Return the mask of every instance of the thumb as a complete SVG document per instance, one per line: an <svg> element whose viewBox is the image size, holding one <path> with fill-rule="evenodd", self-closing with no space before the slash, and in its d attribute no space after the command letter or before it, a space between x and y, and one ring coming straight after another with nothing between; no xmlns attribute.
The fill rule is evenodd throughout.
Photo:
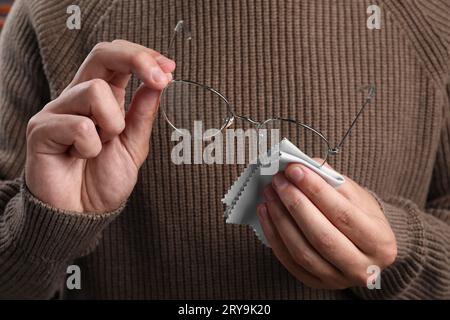
<svg viewBox="0 0 450 320"><path fill-rule="evenodd" d="M137 166L141 165L147 156L149 148L149 142L151 135L153 124L158 110L161 92L160 90L149 88L142 84L135 93L125 119L126 123L125 129L122 135L123 139L122 140L127 150L135 161Z"/></svg>

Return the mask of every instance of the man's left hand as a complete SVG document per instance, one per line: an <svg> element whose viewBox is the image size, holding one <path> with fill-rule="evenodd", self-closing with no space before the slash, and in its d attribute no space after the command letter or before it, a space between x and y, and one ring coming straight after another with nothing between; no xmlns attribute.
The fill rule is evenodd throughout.
<svg viewBox="0 0 450 320"><path fill-rule="evenodd" d="M397 254L397 247L394 234L378 202L371 194L348 177L343 185L335 189L313 171L299 164L290 164L285 171L274 176L272 183L264 191L265 202L258 207L258 215L266 237L275 255L291 274L306 285L314 288L341 289L358 286L366 286L369 275L367 271L369 266L375 265L382 270L393 263Z"/></svg>

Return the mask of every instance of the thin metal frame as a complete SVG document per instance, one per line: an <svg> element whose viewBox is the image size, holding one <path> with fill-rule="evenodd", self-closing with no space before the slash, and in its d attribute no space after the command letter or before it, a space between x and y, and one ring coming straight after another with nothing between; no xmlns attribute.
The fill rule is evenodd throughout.
<svg viewBox="0 0 450 320"><path fill-rule="evenodd" d="M321 165L325 163L330 155L338 155L344 143L365 108L374 98L376 94L376 89L374 85L368 85L361 88L361 90L367 90L367 94L362 106L359 110L348 129L340 141L336 146L331 147L328 139L319 131L306 124L293 119L277 117L267 119L261 122L253 119L251 117L237 114L229 101L222 93L207 85L184 79L173 79L163 92L163 96L165 91L176 83L184 83L190 85L194 85L206 90L216 95L225 102L228 110L228 114L220 129L218 131L213 137L232 125L235 119L243 120L252 123L258 131L263 128L263 126L272 121L283 121L292 123L311 131L322 139L326 145L328 150L326 152L324 161ZM166 57L170 57L170 52L177 36L179 33L187 34L187 40L191 40L191 32L183 20L179 20L174 30L166 53ZM164 116L170 126L178 132L182 128L177 128L170 120L164 108L161 108Z"/></svg>

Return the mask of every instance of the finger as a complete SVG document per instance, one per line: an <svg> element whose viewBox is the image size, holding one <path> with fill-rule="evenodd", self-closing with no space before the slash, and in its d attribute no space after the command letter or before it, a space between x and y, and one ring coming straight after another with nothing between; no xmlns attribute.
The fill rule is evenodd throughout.
<svg viewBox="0 0 450 320"><path fill-rule="evenodd" d="M131 103L130 108L126 116L126 127L123 133L123 140L130 154L138 167L140 166L147 156L149 148L149 142L155 117L159 106L161 91L151 89L142 84L135 94Z"/></svg>
<svg viewBox="0 0 450 320"><path fill-rule="evenodd" d="M67 91L54 101L47 105L46 109L51 112L61 114L66 114L81 115L94 118L95 122L100 128L100 136L103 141L107 141L118 135L124 130L125 126L124 114L108 83L100 79L95 79L80 84Z"/></svg>
<svg viewBox="0 0 450 320"><path fill-rule="evenodd" d="M346 185L348 182L348 187L343 190L342 191L338 189L339 192L357 207L364 211L368 208L381 208L379 203L374 196L369 193L369 191L361 186L356 182L350 178L346 176ZM372 212L370 210L366 211L367 216L372 216ZM374 215L379 216L378 213Z"/></svg>
<svg viewBox="0 0 450 320"><path fill-rule="evenodd" d="M124 113L125 113L125 103L126 89L127 85L131 78L131 75L125 75L117 73L107 82L109 83L115 97Z"/></svg>
<svg viewBox="0 0 450 320"><path fill-rule="evenodd" d="M165 73L169 73L173 72L176 66L176 62L158 52L150 48L143 46L139 44L127 41L127 40L118 39L113 41L112 40L112 44L117 44L121 45L125 47L129 45L130 45L134 47L139 50L144 50L154 57L156 61Z"/></svg>
<svg viewBox="0 0 450 320"><path fill-rule="evenodd" d="M356 206L362 201L367 199L362 199L359 197L359 193L357 192L359 185L350 178L346 176L345 177L345 183L335 188L336 192L337 191L350 201ZM318 163L324 163L323 165L329 169L333 170L335 169L328 164L330 163L325 162L325 164L323 159L317 158L312 158ZM290 164L293 165L295 164Z"/></svg>
<svg viewBox="0 0 450 320"><path fill-rule="evenodd" d="M282 204L272 187L269 185L264 192L264 195L267 200L266 207L272 222L295 263L299 265L311 274L317 277L323 282L327 284L328 288L339 289L343 289L352 285L346 279L342 273L327 261L320 256L317 252L307 241L300 230Z"/></svg>
<svg viewBox="0 0 450 320"><path fill-rule="evenodd" d="M134 73L146 86L161 90L170 82L170 73L175 68L167 68L163 70L156 60L155 55L146 48L141 48L129 43L114 43L105 42L96 45L84 62L77 73L69 88L79 83L98 78L108 81L119 74L128 75ZM125 79L116 80L115 85L125 85Z"/></svg>
<svg viewBox="0 0 450 320"><path fill-rule="evenodd" d="M125 90L131 78L131 74L126 74L118 72L115 72L108 81L108 82L113 88L117 88L120 93L124 93L120 96L125 96ZM171 79L172 81L172 76L171 72L173 72L175 63L171 60L158 53L155 59L158 64L169 79L169 83ZM115 97L119 100L117 96Z"/></svg>
<svg viewBox="0 0 450 320"><path fill-rule="evenodd" d="M86 117L74 115L46 114L40 114L31 119L29 125L29 135L27 139L29 151L36 153L49 154L60 154L69 151L72 156L84 159L95 158L100 152L102 148L102 144L93 121Z"/></svg>
<svg viewBox="0 0 450 320"><path fill-rule="evenodd" d="M276 257L291 274L297 279L306 285L310 287L319 288L323 288L323 284L319 279L312 275L294 262L276 230L268 215L267 209L265 204L261 204L257 210L260 222L265 236Z"/></svg>
<svg viewBox="0 0 450 320"><path fill-rule="evenodd" d="M338 229L362 250L369 253L377 239L377 231L374 227L371 218L330 185L318 175L311 170L301 165L289 165L285 171L285 176L299 189L300 189L303 193L331 222Z"/></svg>
<svg viewBox="0 0 450 320"><path fill-rule="evenodd" d="M121 45L125 47L130 45L140 50L144 50L150 54L155 60L161 68L164 73L168 76L170 81L172 79L171 72L173 72L176 66L174 61L153 50L140 45L123 40L114 40L111 44L117 44ZM112 85L119 88L124 90L129 82L131 75L130 74L126 74L115 72L111 79L107 81Z"/></svg>
<svg viewBox="0 0 450 320"><path fill-rule="evenodd" d="M109 79L105 80L110 84L114 86L123 90L126 88L131 78L131 74L125 74L117 72L116 71Z"/></svg>
<svg viewBox="0 0 450 320"><path fill-rule="evenodd" d="M328 261L340 270L345 274L354 277L354 271L361 277L361 270L364 270L368 264L368 260L362 252L354 245L352 241L337 229L327 218L297 187L292 184L285 178L283 173L278 173L274 178L272 184L282 202L297 224L311 245Z"/></svg>
<svg viewBox="0 0 450 320"><path fill-rule="evenodd" d="M316 157L314 157L313 160L319 164L324 164L322 165L329 169L334 170L328 162L324 161L324 159Z"/></svg>

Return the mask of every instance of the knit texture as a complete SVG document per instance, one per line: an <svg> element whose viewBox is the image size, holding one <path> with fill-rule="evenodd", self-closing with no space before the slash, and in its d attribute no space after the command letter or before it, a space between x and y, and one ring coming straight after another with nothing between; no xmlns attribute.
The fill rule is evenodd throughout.
<svg viewBox="0 0 450 320"><path fill-rule="evenodd" d="M271 0L187 1L165 0L18 0L15 4L1 35L0 60L0 298L51 298L57 295L69 298L162 298L329 299L374 298L388 299L450 298L450 4L448 0L342 0ZM176 22L182 19L189 22L194 37L188 47L177 51L177 77L208 84L222 92L231 100L237 112L261 120L275 116L296 118L317 128L335 143L342 137L362 102L361 86L373 83L378 87L375 102L366 110L347 141L341 154L329 161L336 170L347 175L376 195L396 235L399 254L394 264L382 272L381 290L355 289L338 291L316 290L304 286L287 272L268 249L261 244L248 227L225 224L220 200L242 169L241 165L173 165L170 160L172 130L161 116L155 121L150 154L140 171L139 180L125 208L99 215L65 212L44 204L29 193L21 177L26 157L25 133L28 120L66 87L89 52L97 42L124 39L164 52ZM69 264L78 264L82 271L82 290L64 291L66 270ZM82 30L69 30L66 26L66 7L78 3L82 12ZM367 7L375 3L382 7L382 30L370 30L366 27ZM134 78L129 88L128 101L140 82Z"/></svg>

